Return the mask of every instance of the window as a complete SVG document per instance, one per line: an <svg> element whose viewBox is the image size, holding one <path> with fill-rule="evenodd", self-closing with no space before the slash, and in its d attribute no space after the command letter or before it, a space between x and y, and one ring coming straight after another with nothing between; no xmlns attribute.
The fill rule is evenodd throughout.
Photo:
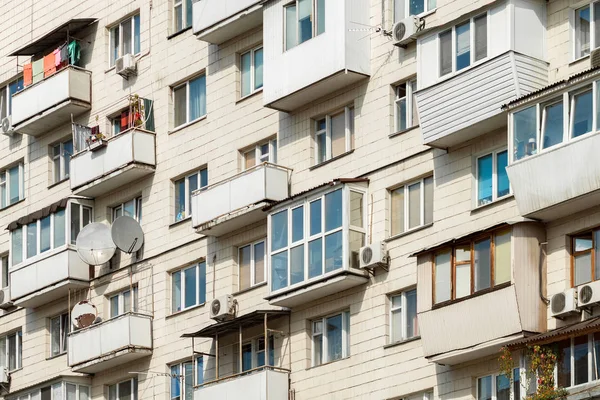
<svg viewBox="0 0 600 400"><path fill-rule="evenodd" d="M208 174L207 169L203 168L174 182L175 190L175 222L180 221L191 216L191 201L192 193L196 190L207 186Z"/></svg>
<svg viewBox="0 0 600 400"><path fill-rule="evenodd" d="M241 55L240 59L241 69L241 97L248 96L263 87L263 48L260 46Z"/></svg>
<svg viewBox="0 0 600 400"><path fill-rule="evenodd" d="M542 135L542 150L563 142L564 120L564 107L562 99L556 99L546 104L542 105L542 124L541 129Z"/></svg>
<svg viewBox="0 0 600 400"><path fill-rule="evenodd" d="M410 16L417 15L430 11L436 8L436 0L393 0L394 22L398 22Z"/></svg>
<svg viewBox="0 0 600 400"><path fill-rule="evenodd" d="M64 209L60 209L53 213L47 216L11 231L11 246L12 266L19 264L24 260L60 247L66 245L67 229L70 231L70 243L75 244L77 236L81 229L92 221L92 208L76 203L71 202L68 206L68 212ZM69 215L69 221L66 220L66 215Z"/></svg>
<svg viewBox="0 0 600 400"><path fill-rule="evenodd" d="M70 163L71 157L73 153L73 140L67 140L67 141L56 144L52 146L52 155L53 177L53 181L56 183L68 178L70 170Z"/></svg>
<svg viewBox="0 0 600 400"><path fill-rule="evenodd" d="M459 71L469 66L473 63L481 60L487 57L487 13L473 18L450 29L439 34L440 76Z"/></svg>
<svg viewBox="0 0 600 400"><path fill-rule="evenodd" d="M489 154L477 158L476 163L476 178L477 206L482 206L502 198L510 193L510 186L508 176L506 171L506 167L508 163L508 153L506 149L501 151L495 151Z"/></svg>
<svg viewBox="0 0 600 400"><path fill-rule="evenodd" d="M590 382L600 379L600 367L596 361L596 356L600 349L600 332L574 337L566 339L554 344L557 348L558 361L556 366L557 386L560 388L565 388Z"/></svg>
<svg viewBox="0 0 600 400"><path fill-rule="evenodd" d="M196 372L195 377L196 381L194 384L194 366L191 361L175 364L170 366L170 374L171 384L170 386L171 400L193 400L193 393L194 385L201 385L204 381L204 368L203 357L197 357L195 360L196 364L195 366Z"/></svg>
<svg viewBox="0 0 600 400"><path fill-rule="evenodd" d="M68 313L66 313L50 319L51 356L56 356L65 353L67 350L67 336L70 331L70 325Z"/></svg>
<svg viewBox="0 0 600 400"><path fill-rule="evenodd" d="M8 269L9 265L9 256L10 255L7 254L0 256L1 267L0 284L0 288L5 288L9 286L9 273Z"/></svg>
<svg viewBox="0 0 600 400"><path fill-rule="evenodd" d="M16 400L64 400L62 399L71 400L91 400L91 391L90 387L73 383L65 382L58 382L51 385L46 386L13 399Z"/></svg>
<svg viewBox="0 0 600 400"><path fill-rule="evenodd" d="M206 115L206 77L204 74L173 88L174 104L174 126L178 127L196 120Z"/></svg>
<svg viewBox="0 0 600 400"><path fill-rule="evenodd" d="M248 150L243 153L243 164L244 170L249 169L255 166L264 162L277 163L277 139L273 139L266 142L260 143Z"/></svg>
<svg viewBox="0 0 600 400"><path fill-rule="evenodd" d="M433 177L428 177L409 183L395 189L391 190L391 232L392 236L397 235L428 224L433 223Z"/></svg>
<svg viewBox="0 0 600 400"><path fill-rule="evenodd" d="M395 132L403 131L412 127L418 125L418 118L415 94L417 88L416 79L399 84L395 89L396 96L395 101L395 106L394 110L395 114Z"/></svg>
<svg viewBox="0 0 600 400"><path fill-rule="evenodd" d="M108 386L108 400L137 400L138 396L137 395L138 383L137 378L133 378L113 385Z"/></svg>
<svg viewBox="0 0 600 400"><path fill-rule="evenodd" d="M333 190L293 205L288 208L271 214L269 223L270 257L270 290L273 292L302 284L342 269L358 268L358 251L363 246L366 232L364 218L364 193L347 186L342 189ZM343 207L347 207L348 215L344 216ZM345 236L349 242L344 242Z"/></svg>
<svg viewBox="0 0 600 400"><path fill-rule="evenodd" d="M172 312L176 312L184 310L191 307L205 303L206 299L206 262L202 262L175 272L171 273L172 287Z"/></svg>
<svg viewBox="0 0 600 400"><path fill-rule="evenodd" d="M131 312L138 312L138 289L136 285L132 289L128 289L120 292L109 297L110 313L110 318L114 318L120 315ZM132 299L132 291L133 293L133 302Z"/></svg>
<svg viewBox="0 0 600 400"><path fill-rule="evenodd" d="M265 258L266 254L265 239L257 242L240 247L238 250L239 282L239 289L243 290L259 284L265 282L266 276L266 269Z"/></svg>
<svg viewBox="0 0 600 400"><path fill-rule="evenodd" d="M589 55L592 50L600 47L600 25L596 25L600 20L600 3L596 2L592 2L592 3L574 11L573 17L574 21L572 36L574 38L573 55L574 59L576 59Z"/></svg>
<svg viewBox="0 0 600 400"><path fill-rule="evenodd" d="M440 251L434 255L434 303L440 303L465 297L480 291L493 288L499 285L510 282L511 278L511 230L501 230L487 234L469 242L455 246L451 249Z"/></svg>
<svg viewBox="0 0 600 400"><path fill-rule="evenodd" d="M600 260L597 256L600 238L600 230L593 230L593 231L576 235L572 237L572 246L571 257L573 286L577 286L600 279Z"/></svg>
<svg viewBox="0 0 600 400"><path fill-rule="evenodd" d="M248 371L252 369L265 366L265 362L268 362L268 366L274 366L274 337L269 335L269 341L268 358L265 360L265 343L264 336L261 336L256 339L246 342L242 344L242 358L241 362L242 372Z"/></svg>
<svg viewBox="0 0 600 400"><path fill-rule="evenodd" d="M416 304L417 300L416 288L390 297L391 308L390 311L390 332L391 344L418 336L419 336L419 329L417 317L417 308Z"/></svg>
<svg viewBox="0 0 600 400"><path fill-rule="evenodd" d="M174 0L174 14L175 32L178 32L182 30L192 26L193 19L192 12L193 14L192 0Z"/></svg>
<svg viewBox="0 0 600 400"><path fill-rule="evenodd" d="M316 155L315 153L316 164L318 164L340 155L354 148L354 107L348 106L341 111L334 114L328 115L315 121L316 126L315 129Z"/></svg>
<svg viewBox="0 0 600 400"><path fill-rule="evenodd" d="M525 157L537 154L537 138L536 115L536 107L532 106L517 112L512 115L513 121L513 161L516 161Z"/></svg>
<svg viewBox="0 0 600 400"><path fill-rule="evenodd" d="M16 203L24 198L24 168L23 163L19 163L19 164L9 167L4 170L0 170L0 208L4 208Z"/></svg>
<svg viewBox="0 0 600 400"><path fill-rule="evenodd" d="M12 95L16 93L24 88L23 79L24 78L20 77L5 86L0 88L0 121L6 117L12 114Z"/></svg>
<svg viewBox="0 0 600 400"><path fill-rule="evenodd" d="M117 206L112 209L112 217L113 223L119 216L128 216L135 219L140 223L142 222L142 200L141 196L130 200Z"/></svg>
<svg viewBox="0 0 600 400"><path fill-rule="evenodd" d="M114 66L117 59L127 54L137 55L141 51L140 28L140 15L138 14L127 18L115 26L109 29L109 39L110 47L109 51L110 57L110 67Z"/></svg>
<svg viewBox="0 0 600 400"><path fill-rule="evenodd" d="M511 389L511 380L509 376L505 375L490 375L478 378L477 381L477 400L509 400L512 398L516 399L520 399L520 368L515 368L512 373L513 377L513 384ZM511 393L514 395L511 397Z"/></svg>
<svg viewBox="0 0 600 400"><path fill-rule="evenodd" d="M285 35L285 49L288 50L324 32L325 32L325 0L296 0L284 7Z"/></svg>
<svg viewBox="0 0 600 400"><path fill-rule="evenodd" d="M339 314L319 319L312 322L312 340L313 348L312 365L316 366L344 358L350 356L350 314L348 310Z"/></svg>
<svg viewBox="0 0 600 400"><path fill-rule="evenodd" d="M13 371L22 367L22 351L21 347L22 343L22 331L17 331L4 336L0 337L0 366L7 367L9 371Z"/></svg>

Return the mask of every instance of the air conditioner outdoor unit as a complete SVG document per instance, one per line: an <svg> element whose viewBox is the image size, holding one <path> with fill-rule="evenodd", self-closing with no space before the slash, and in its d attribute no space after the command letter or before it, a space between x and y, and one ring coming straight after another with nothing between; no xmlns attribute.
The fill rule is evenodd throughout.
<svg viewBox="0 0 600 400"><path fill-rule="evenodd" d="M6 287L0 290L0 309L4 309L11 308L13 304L10 300L9 287Z"/></svg>
<svg viewBox="0 0 600 400"><path fill-rule="evenodd" d="M577 308L577 291L574 287L563 292L555 294L551 299L550 303L551 313L552 316L560 319L565 317L579 312Z"/></svg>
<svg viewBox="0 0 600 400"><path fill-rule="evenodd" d="M8 368L4 367L0 367L0 384L8 384L9 382L9 375Z"/></svg>
<svg viewBox="0 0 600 400"><path fill-rule="evenodd" d="M134 55L130 54L126 54L115 61L115 72L125 78L132 76L137 74L137 65L136 60Z"/></svg>
<svg viewBox="0 0 600 400"><path fill-rule="evenodd" d="M579 286L577 289L578 293L577 297L578 301L578 306L581 307L591 306L600 303L600 280L595 282L591 282L587 284Z"/></svg>
<svg viewBox="0 0 600 400"><path fill-rule="evenodd" d="M210 307L210 317L215 320L219 321L223 321L233 319L235 316L235 306L233 296L229 295L224 295L212 300Z"/></svg>
<svg viewBox="0 0 600 400"><path fill-rule="evenodd" d="M392 36L394 45L399 46L405 46L416 39L413 36L417 31L420 20L415 17L408 17L394 24L392 30Z"/></svg>
<svg viewBox="0 0 600 400"><path fill-rule="evenodd" d="M387 265L388 261L387 250L386 252L385 243L381 242L375 242L371 244L363 247L359 250L360 269L369 269L374 268L378 266Z"/></svg>
<svg viewBox="0 0 600 400"><path fill-rule="evenodd" d="M11 115L6 117L1 120L1 128L2 134L9 137L13 137L15 133L15 131L12 125Z"/></svg>
<svg viewBox="0 0 600 400"><path fill-rule="evenodd" d="M600 67L600 49L596 49L590 52L590 66L591 68L595 68Z"/></svg>

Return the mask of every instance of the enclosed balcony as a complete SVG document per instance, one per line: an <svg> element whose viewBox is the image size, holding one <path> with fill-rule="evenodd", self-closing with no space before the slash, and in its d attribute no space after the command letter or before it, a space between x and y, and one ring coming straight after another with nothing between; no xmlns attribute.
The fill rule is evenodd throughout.
<svg viewBox="0 0 600 400"><path fill-rule="evenodd" d="M133 127L105 140L101 139L93 143L74 154L71 158L70 177L71 188L74 194L93 197L105 194L136 181L146 176L154 173L156 164L156 137L155 133L141 128Z"/></svg>
<svg viewBox="0 0 600 400"><path fill-rule="evenodd" d="M153 347L152 338L152 316L135 313L126 313L111 319L90 326L86 328L69 333L68 340L68 364L74 372L87 373L95 373L117 367L131 361L151 355Z"/></svg>
<svg viewBox="0 0 600 400"><path fill-rule="evenodd" d="M263 101L266 107L288 112L293 111L318 99L370 77L371 54L370 35L359 29L370 25L370 2L366 0L328 0L310 2L308 8L282 1L269 3L264 9L264 78Z"/></svg>
<svg viewBox="0 0 600 400"><path fill-rule="evenodd" d="M263 1L257 0L195 0L193 4L193 31L198 39L214 44L221 44L245 32L258 27L262 25L263 17Z"/></svg>
<svg viewBox="0 0 600 400"><path fill-rule="evenodd" d="M463 237L453 239L446 244L418 253L418 264L417 309L424 354L427 359L438 364L454 365L496 354L502 346L535 332L544 332L546 328L546 306L539 297L539 272L540 256L539 243L545 241L545 231L542 224L525 222L512 225L504 224Z"/></svg>
<svg viewBox="0 0 600 400"><path fill-rule="evenodd" d="M192 206L192 224L198 233L213 236L220 236L266 218L265 206L288 197L289 189L290 169L269 163L262 163L237 175L194 192L191 202Z"/></svg>

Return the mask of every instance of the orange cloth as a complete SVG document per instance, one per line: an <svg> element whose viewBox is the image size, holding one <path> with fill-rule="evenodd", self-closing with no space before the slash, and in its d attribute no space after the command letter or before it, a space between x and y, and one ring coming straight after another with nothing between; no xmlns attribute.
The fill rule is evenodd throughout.
<svg viewBox="0 0 600 400"><path fill-rule="evenodd" d="M55 73L56 72L55 57L53 53L50 53L44 57L44 76L45 78Z"/></svg>
<svg viewBox="0 0 600 400"><path fill-rule="evenodd" d="M33 78L32 69L32 65L30 62L29 64L25 64L23 67L23 72L24 86L28 86L32 84Z"/></svg>

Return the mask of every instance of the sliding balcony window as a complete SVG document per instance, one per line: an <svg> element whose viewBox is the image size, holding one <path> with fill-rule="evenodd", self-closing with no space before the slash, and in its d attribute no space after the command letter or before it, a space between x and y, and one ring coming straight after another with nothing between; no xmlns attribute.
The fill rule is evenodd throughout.
<svg viewBox="0 0 600 400"><path fill-rule="evenodd" d="M440 77L459 71L481 60L487 58L487 44L488 40L487 27L487 13L474 17L467 21L457 25L439 34L439 73Z"/></svg>
<svg viewBox="0 0 600 400"><path fill-rule="evenodd" d="M110 45L109 52L110 58L109 62L111 67L114 66L117 59L127 54L138 55L141 50L140 27L140 15L136 14L123 20L119 23L109 29L109 41Z"/></svg>
<svg viewBox="0 0 600 400"><path fill-rule="evenodd" d="M7 207L24 199L24 166L22 162L0 171L0 209Z"/></svg>
<svg viewBox="0 0 600 400"><path fill-rule="evenodd" d="M193 399L194 385L202 385L204 382L204 366L203 357L202 356L195 358L196 366L195 364L196 376L194 377L194 364L190 361L170 365L170 400L182 400Z"/></svg>
<svg viewBox="0 0 600 400"><path fill-rule="evenodd" d="M592 2L589 4L573 11L573 19L574 23L571 25L573 42L573 59L577 59L589 55L592 50L600 47L600 2Z"/></svg>
<svg viewBox="0 0 600 400"><path fill-rule="evenodd" d="M244 290L265 282L266 278L266 242L264 239L244 246L239 247L238 252L239 280L239 290Z"/></svg>
<svg viewBox="0 0 600 400"><path fill-rule="evenodd" d="M395 88L395 94L396 94L394 111L395 117L395 132L401 132L417 125L418 125L418 117L415 93L417 88L416 79L399 84Z"/></svg>
<svg viewBox="0 0 600 400"><path fill-rule="evenodd" d="M24 88L24 82L22 77L20 77L15 80L9 83L5 86L0 88L0 121L6 117L10 116L12 113L12 95L13 95Z"/></svg>
<svg viewBox="0 0 600 400"><path fill-rule="evenodd" d="M397 235L431 223L433 222L433 177L430 176L404 185L390 191L391 203L391 213L390 217L391 223L391 236Z"/></svg>
<svg viewBox="0 0 600 400"><path fill-rule="evenodd" d="M20 331L13 332L0 337L0 366L6 367L10 371L22 368L22 332Z"/></svg>
<svg viewBox="0 0 600 400"><path fill-rule="evenodd" d="M434 10L436 7L436 0L393 0L394 18L394 22L398 22L410 16L420 15L420 14Z"/></svg>
<svg viewBox="0 0 600 400"><path fill-rule="evenodd" d="M173 88L174 108L174 128L178 127L194 121L206 115L206 74L201 75Z"/></svg>
<svg viewBox="0 0 600 400"><path fill-rule="evenodd" d="M108 400L138 400L138 383L137 378L133 378L113 385L108 386Z"/></svg>
<svg viewBox="0 0 600 400"><path fill-rule="evenodd" d="M140 223L142 222L142 200L141 196L136 198L132 199L112 208L112 219L113 223L118 217L127 216L133 218Z"/></svg>
<svg viewBox="0 0 600 400"><path fill-rule="evenodd" d="M133 286L133 288L124 290L109 297L110 314L110 318L114 318L121 315L131 312L138 312L138 290L137 286Z"/></svg>
<svg viewBox="0 0 600 400"><path fill-rule="evenodd" d="M325 32L325 0L296 0L284 6L284 18L285 24L284 29L285 41L285 49L288 50L308 40Z"/></svg>
<svg viewBox="0 0 600 400"><path fill-rule="evenodd" d="M174 14L174 22L175 32L178 32L192 26L193 20L193 9L192 0L174 0L173 10Z"/></svg>
<svg viewBox="0 0 600 400"><path fill-rule="evenodd" d="M390 310L390 333L391 343L399 342L419 336L419 329L417 317L417 293L415 288L414 290L407 291L394 295L390 296L391 309Z"/></svg>
<svg viewBox="0 0 600 400"><path fill-rule="evenodd" d="M71 329L71 326L68 313L64 313L50 319L50 328L51 350L51 356L56 356L65 353L67 350L67 336Z"/></svg>
<svg viewBox="0 0 600 400"><path fill-rule="evenodd" d="M206 187L208 183L208 175L207 168L203 168L188 175L183 178L174 181L175 197L174 201L175 205L175 222L180 221L191 216L191 200L192 194L195 190Z"/></svg>
<svg viewBox="0 0 600 400"><path fill-rule="evenodd" d="M507 150L493 152L477 158L476 161L476 187L477 199L476 206L482 206L488 204L503 198L510 194L510 185L506 168L508 164L508 154Z"/></svg>
<svg viewBox="0 0 600 400"><path fill-rule="evenodd" d="M206 262L200 262L193 265L171 273L172 293L172 312L174 313L202 304L206 302Z"/></svg>
<svg viewBox="0 0 600 400"><path fill-rule="evenodd" d="M511 278L511 230L501 230L481 236L477 239L437 252L434 256L434 303L437 304L462 298L510 282Z"/></svg>
<svg viewBox="0 0 600 400"><path fill-rule="evenodd" d="M264 162L277 163L277 139L272 139L265 142L262 142L243 152L243 169L246 170Z"/></svg>
<svg viewBox="0 0 600 400"><path fill-rule="evenodd" d="M72 138L63 142L58 143L52 146L52 160L53 182L55 183L59 182L68 178L70 173L70 163L71 157L73 153L73 143Z"/></svg>
<svg viewBox="0 0 600 400"><path fill-rule="evenodd" d="M254 93L263 87L263 50L262 45L240 55L241 85L241 96L242 98Z"/></svg>
<svg viewBox="0 0 600 400"><path fill-rule="evenodd" d="M341 155L349 151L354 148L354 107L348 106L342 110L326 116L315 121L315 156L316 164L319 164L330 159Z"/></svg>

